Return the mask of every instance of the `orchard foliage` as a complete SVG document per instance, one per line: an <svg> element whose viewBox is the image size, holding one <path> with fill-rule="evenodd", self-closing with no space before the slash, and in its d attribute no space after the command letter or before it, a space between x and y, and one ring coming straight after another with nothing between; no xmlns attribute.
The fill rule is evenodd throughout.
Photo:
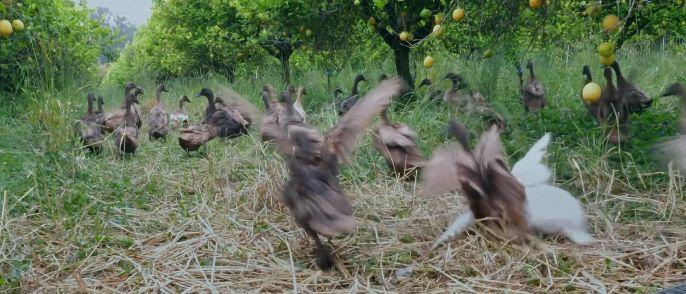
<svg viewBox="0 0 686 294"><path fill-rule="evenodd" d="M393 53L396 72L412 84L415 78L411 72L412 63L435 51L447 51L454 54L470 54L480 58L491 53L504 56L509 60L520 59L523 50L538 50L549 47L573 48L606 40L613 40L619 44L632 39L656 43L664 40L684 40L684 8L683 0L647 1L640 0L595 1L562 0L550 1L536 9L530 8L528 1L468 0L451 1L445 0L336 0L326 1L304 0L217 0L199 1L156 0L153 15L147 27L142 30L117 63L110 76L120 82L132 74L150 72L159 79L200 73L217 72L232 80L236 70L243 70L251 64L281 64L285 83L290 81L291 57L295 55L297 64L317 65L332 70L347 62L386 60L389 52ZM615 33L603 32L600 24L604 16L615 13L621 21L621 28ZM465 9L465 17L458 21L450 18L455 8Z"/></svg>
<svg viewBox="0 0 686 294"><path fill-rule="evenodd" d="M26 89L44 84L58 88L65 79L92 78L97 72L97 62L102 50L112 43L112 34L96 20L92 20L88 9L69 0L18 0L9 5L0 3L0 19L21 20L25 26L25 30L15 32L7 37L0 37L0 90L1 96L15 95Z"/></svg>

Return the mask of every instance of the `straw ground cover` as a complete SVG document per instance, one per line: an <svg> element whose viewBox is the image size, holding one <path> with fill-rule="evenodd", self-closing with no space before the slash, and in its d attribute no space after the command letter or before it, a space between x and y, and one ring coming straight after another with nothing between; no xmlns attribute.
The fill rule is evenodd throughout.
<svg viewBox="0 0 686 294"><path fill-rule="evenodd" d="M657 98L652 108L633 118L630 143L620 147L608 145L579 101L582 64L591 64L595 79L603 84L595 55L571 52L534 58L551 105L539 116L525 114L518 100L514 70L503 61L459 59L441 63L434 74L455 70L463 74L508 118L508 132L502 136L511 165L546 131L555 133L548 160L556 172L556 182L582 200L589 215L589 229L598 242L588 247L577 247L564 240L546 237L526 246L505 245L477 228L423 257L425 249L463 207L459 193L426 198L419 183L400 181L389 176L384 163L366 135L340 180L354 207L358 226L354 233L331 239L337 259L336 271L318 272L312 259L313 244L291 219L279 196L288 171L270 147L261 143L256 131L235 140L214 140L200 152L189 157L178 147L175 132L165 142L143 142L136 156L119 158L110 146L100 155L85 154L73 140L72 122L84 111L86 85L75 82L71 90L60 92L35 92L33 104L19 120L2 118L0 192L0 290L6 291L72 292L92 290L96 292L193 292L197 291L244 292L503 292L506 288L513 292L649 292L686 281L686 179L653 163L650 146L675 132L679 104L672 98ZM444 131L445 122L453 118L465 121L476 137L485 127L477 116L426 101L423 89L418 103L396 106L391 118L411 125L420 135L420 146L425 154L449 141ZM686 57L666 51L629 51L618 60L636 83L654 98L668 84L685 78ZM324 130L336 122L322 70L297 72L297 80L311 92L305 101L311 123ZM165 104L171 109L181 94L193 94L206 85L221 91L223 83L210 77L169 81ZM258 92L262 84L279 80L277 70L256 69L253 77L243 77L232 87L260 108ZM383 71L390 72L391 63L368 68L343 71L333 82L347 87L355 72L364 72L371 81ZM108 109L121 105L121 85L103 85L98 92L105 94ZM143 102L144 110L150 107L154 82L131 78L148 90ZM197 98L189 107L194 121L198 121L206 102Z"/></svg>

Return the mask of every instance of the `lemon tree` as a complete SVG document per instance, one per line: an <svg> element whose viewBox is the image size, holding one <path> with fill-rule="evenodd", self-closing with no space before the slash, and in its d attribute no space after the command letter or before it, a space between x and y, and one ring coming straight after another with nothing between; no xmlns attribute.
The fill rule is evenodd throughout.
<svg viewBox="0 0 686 294"><path fill-rule="evenodd" d="M97 21L90 18L90 10L69 0L24 0L20 1L5 1L0 4L0 20L4 20L0 26L0 30L4 30L3 35L8 32L7 37L0 37L0 87L0 97L4 93L18 94L25 89L50 81L60 80L66 77L82 78L95 76L97 72L97 60L103 49L112 43L114 38L111 32ZM55 87L60 87L62 83L55 83Z"/></svg>

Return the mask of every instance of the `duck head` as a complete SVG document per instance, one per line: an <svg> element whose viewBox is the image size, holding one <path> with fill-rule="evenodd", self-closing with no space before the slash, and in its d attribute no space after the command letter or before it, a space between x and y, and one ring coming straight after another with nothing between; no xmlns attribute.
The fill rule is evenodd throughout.
<svg viewBox="0 0 686 294"><path fill-rule="evenodd" d="M432 84L431 80L427 78L426 78L422 80L417 88L419 88L423 86L431 86Z"/></svg>
<svg viewBox="0 0 686 294"><path fill-rule="evenodd" d="M686 99L686 86L680 83L676 83L671 85L661 94L662 97L671 96L679 96L683 98L684 99Z"/></svg>
<svg viewBox="0 0 686 294"><path fill-rule="evenodd" d="M214 95L212 91L210 89L206 88L202 88L200 92L195 96L197 97L205 96L210 102L214 101Z"/></svg>

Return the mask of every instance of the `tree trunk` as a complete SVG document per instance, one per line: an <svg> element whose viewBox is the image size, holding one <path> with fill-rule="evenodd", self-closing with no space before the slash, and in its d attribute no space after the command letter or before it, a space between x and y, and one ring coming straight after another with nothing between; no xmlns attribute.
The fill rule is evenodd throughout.
<svg viewBox="0 0 686 294"><path fill-rule="evenodd" d="M290 67L290 63L289 60L290 54L286 55L284 55L281 59L282 68L283 72L283 79L285 84L288 85L291 83Z"/></svg>
<svg viewBox="0 0 686 294"><path fill-rule="evenodd" d="M397 74L405 80L410 89L414 89L414 80L411 73L410 67L410 63L409 58L410 48L402 45L394 48L395 62Z"/></svg>
<svg viewBox="0 0 686 294"><path fill-rule="evenodd" d="M235 67L231 65L228 65L226 69L226 73L227 81L230 83L234 83L235 81Z"/></svg>

